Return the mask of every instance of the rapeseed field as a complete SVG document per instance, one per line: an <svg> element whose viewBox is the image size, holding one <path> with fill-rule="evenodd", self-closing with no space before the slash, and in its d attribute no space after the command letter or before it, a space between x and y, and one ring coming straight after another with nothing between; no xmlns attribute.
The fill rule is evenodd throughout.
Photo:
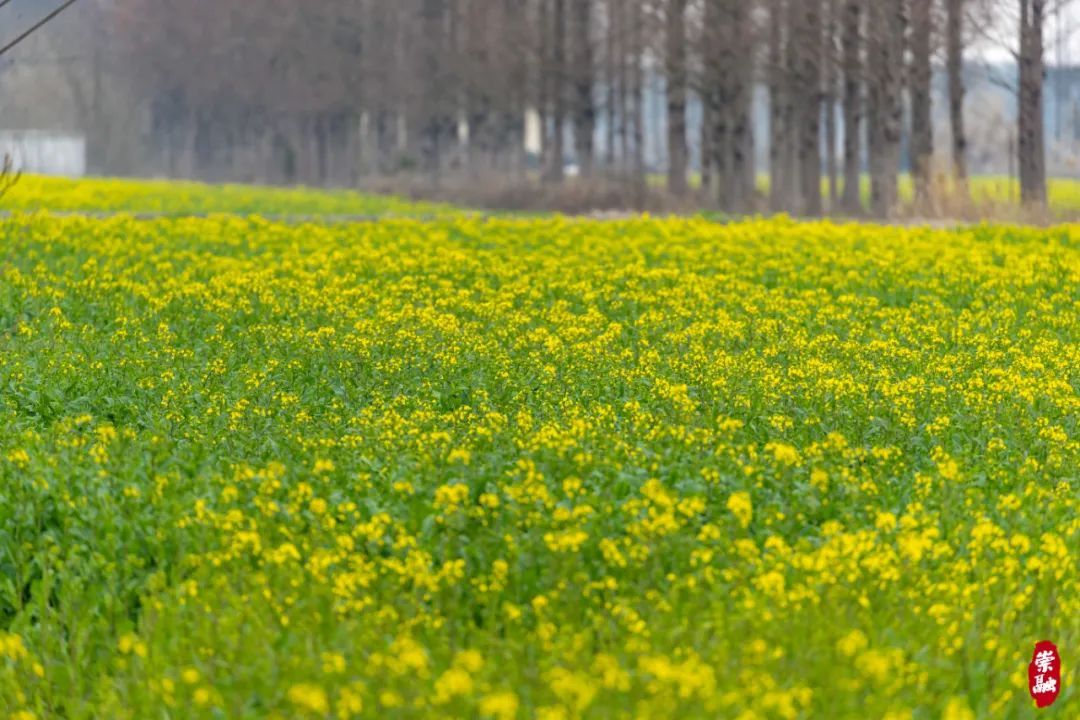
<svg viewBox="0 0 1080 720"><path fill-rule="evenodd" d="M0 219L0 709L10 718L639 718L1035 718L1025 673L1036 641L1053 640L1063 655L1062 695L1046 717L1076 717L1080 630L1080 230L988 226L954 231L756 220L724 225L698 220L396 220L355 224L279 224L256 218L102 219L31 214Z"/></svg>
<svg viewBox="0 0 1080 720"><path fill-rule="evenodd" d="M19 178L10 191L0 197L0 210L25 212L43 209L59 212L113 213L120 212L174 216L220 214L259 214L265 216L313 217L323 215L358 217L378 217L393 216L426 217L463 215L463 211L445 204L412 201L396 197L340 190L258 186L234 184L218 185L184 181L111 178L79 179L25 174Z"/></svg>

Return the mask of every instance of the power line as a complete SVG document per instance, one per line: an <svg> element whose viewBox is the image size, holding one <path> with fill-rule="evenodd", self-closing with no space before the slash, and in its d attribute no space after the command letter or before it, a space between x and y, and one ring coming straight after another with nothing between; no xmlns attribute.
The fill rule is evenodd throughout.
<svg viewBox="0 0 1080 720"><path fill-rule="evenodd" d="M0 48L0 56L2 56L39 29L49 22L74 3L77 0L66 0L63 4L51 12L20 35L6 45ZM0 0L0 8L11 0Z"/></svg>

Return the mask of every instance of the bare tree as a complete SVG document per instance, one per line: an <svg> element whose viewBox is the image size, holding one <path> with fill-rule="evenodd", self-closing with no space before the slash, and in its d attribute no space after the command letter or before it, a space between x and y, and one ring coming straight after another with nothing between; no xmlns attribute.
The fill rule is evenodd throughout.
<svg viewBox="0 0 1080 720"><path fill-rule="evenodd" d="M113 111L97 83L120 84L147 107L130 125L146 138L142 171L206 179L340 185L401 173L424 173L440 184L503 174L517 182L562 181L565 161L575 157L583 179L595 174L598 160L633 184L638 203L648 195L647 170L665 171L671 195L687 194L693 154L709 197L733 213L756 210L756 97L767 97L768 209L807 215L863 212L862 174L869 173L873 213L885 217L897 209L902 138L907 140L918 205L928 203L933 148L934 54L940 46L948 88L949 148L955 175L962 182L968 171L964 110L965 46L976 34L1021 28L1015 53L1019 69L1017 149L1008 154L1019 163L1025 203L1045 202L1045 140L1042 126L1043 26L1065 0L483 0L354 0L310 0L301 7L286 0L86 0L72 18L96 17L93 27L111 28L123 61L98 62L101 49L68 71L71 117L91 141L95 167L100 163L97 128L106 127ZM540 152L538 172L527 173L526 144ZM56 37L59 45L79 40L71 31ZM645 166L666 156L667 168ZM666 129L656 121L666 105Z"/></svg>
<svg viewBox="0 0 1080 720"><path fill-rule="evenodd" d="M964 118L964 105L965 91L963 73L964 35L964 16L966 8L966 0L946 0L946 68L947 72L951 146L953 174L960 192L966 195L967 167L967 141Z"/></svg>
<svg viewBox="0 0 1080 720"><path fill-rule="evenodd" d="M635 204L640 207L643 203L646 184L644 110L644 63L645 24L644 9L641 3L635 2L630 7L629 78L628 94L630 98L633 129L633 159L632 176L635 189Z"/></svg>
<svg viewBox="0 0 1080 720"><path fill-rule="evenodd" d="M774 213L790 208L794 175L794 156L787 151L790 128L791 101L788 95L788 65L786 37L788 0L768 0L768 63L769 111L770 208Z"/></svg>
<svg viewBox="0 0 1080 720"><path fill-rule="evenodd" d="M687 93L687 55L686 12L687 0L667 0L666 15L666 82L668 137L668 188L674 195L684 195L687 190L687 134L686 115Z"/></svg>
<svg viewBox="0 0 1080 720"><path fill-rule="evenodd" d="M821 77L821 59L822 7L821 0L802 0L798 3L800 12L792 12L790 18L793 22L791 27L793 51L796 57L795 74L798 91L798 156L800 171L800 203L798 209L804 215L817 216L822 214L821 112L822 108Z"/></svg>
<svg viewBox="0 0 1080 720"><path fill-rule="evenodd" d="M620 5L619 0L607 0L605 4L605 98L605 151L606 161L609 171L614 170L616 157L616 127L618 115L618 96L619 64L617 39L618 17Z"/></svg>
<svg viewBox="0 0 1080 720"><path fill-rule="evenodd" d="M823 90L826 174L828 179L829 203L830 211L835 212L839 205L839 184L837 158L837 103L838 67L837 28L839 4L838 0L825 0L822 54L823 70Z"/></svg>
<svg viewBox="0 0 1080 720"><path fill-rule="evenodd" d="M548 181L556 183L562 182L564 178L565 148L565 128L567 93L566 33L567 27L566 0L552 0L552 21L546 30L548 39L550 64L543 72L550 76L551 102L551 117L550 124L551 148L546 175Z"/></svg>
<svg viewBox="0 0 1080 720"><path fill-rule="evenodd" d="M572 21L574 57L573 61L574 123L575 152L582 177L587 178L592 176L594 161L594 138L596 122L596 114L594 98L594 70L592 38L591 32L593 11L592 0L570 0L574 11Z"/></svg>
<svg viewBox="0 0 1080 720"><path fill-rule="evenodd" d="M888 217L896 210L898 202L898 179L903 112L902 92L903 86L903 41L907 23L905 0L873 0L869 5L867 35L868 75L869 147L871 186L871 208L877 217Z"/></svg>
<svg viewBox="0 0 1080 720"><path fill-rule="evenodd" d="M634 9L620 0L613 0L615 25L613 30L616 40L617 55L616 64L617 71L616 78L616 117L618 121L618 153L621 166L620 171L625 172L629 162L631 149L630 144L630 101L633 74L630 70L631 58L634 57L633 44L631 39Z"/></svg>
<svg viewBox="0 0 1080 720"><path fill-rule="evenodd" d="M756 179L755 152L755 140L752 117L755 79L755 50L757 39L751 9L747 3L736 0L730 6L730 21L733 33L732 92L732 169L733 181L730 207L739 212L749 212L753 206Z"/></svg>
<svg viewBox="0 0 1080 720"><path fill-rule="evenodd" d="M706 105L710 131L708 142L720 204L723 209L734 212L746 212L752 206L754 189L754 140L751 115L753 95L754 66L753 62L754 32L750 10L742 0L706 0L703 39L704 55L703 101Z"/></svg>
<svg viewBox="0 0 1080 720"><path fill-rule="evenodd" d="M925 208L930 200L930 187L934 147L933 140L931 97L932 69L933 0L911 0L911 20L912 24L911 41L910 95L911 101L910 164L915 184L915 202L917 207Z"/></svg>
<svg viewBox="0 0 1080 720"><path fill-rule="evenodd" d="M843 16L841 22L841 39L843 58L843 71L844 183L842 203L844 211L850 214L859 214L862 210L860 187L863 105L862 27L864 14L864 0L844 0Z"/></svg>
<svg viewBox="0 0 1080 720"><path fill-rule="evenodd" d="M1047 0L1020 0L1019 47L1018 144L1018 162L1022 203L1027 206L1044 206L1047 198L1046 185L1045 128L1043 112L1043 91L1045 71L1043 30Z"/></svg>

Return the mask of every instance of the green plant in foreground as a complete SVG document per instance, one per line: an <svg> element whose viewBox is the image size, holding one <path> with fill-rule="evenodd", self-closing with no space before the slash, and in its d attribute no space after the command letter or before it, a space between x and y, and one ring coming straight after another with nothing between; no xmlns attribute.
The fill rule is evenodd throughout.
<svg viewBox="0 0 1080 720"><path fill-rule="evenodd" d="M617 717L912 718L1034 717L1025 675L1034 642L1051 638L1066 657L1059 714L1076 705L1074 648L1080 647L1078 469L1080 465L1080 244L1072 227L1038 230L993 226L950 231L763 220L719 225L698 220L579 221L458 219L294 226L234 217L142 221L37 215L0 220L0 712L15 718Z"/></svg>

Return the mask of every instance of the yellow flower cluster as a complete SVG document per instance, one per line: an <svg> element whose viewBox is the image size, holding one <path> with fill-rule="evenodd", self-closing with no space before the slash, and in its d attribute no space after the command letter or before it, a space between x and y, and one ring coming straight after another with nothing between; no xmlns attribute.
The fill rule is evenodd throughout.
<svg viewBox="0 0 1080 720"><path fill-rule="evenodd" d="M0 220L0 707L20 718L266 717L695 718L959 718L1021 716L1027 710L1026 669L1034 642L1050 638L1066 653L1080 644L1080 232L984 226L954 231L756 220L727 225L682 219L613 221L455 219L291 226L252 218L102 219L32 215ZM1075 664L1065 663L1064 688L1077 686Z"/></svg>
<svg viewBox="0 0 1080 720"><path fill-rule="evenodd" d="M31 211L45 208L55 211L99 213L122 212L150 215L201 215L217 213L256 213L266 216L286 216L300 218L331 216L354 219L393 216L418 217L448 217L465 214L454 207L437 203L418 202L390 196L367 194L351 191L330 191L299 188L280 188L243 185L209 185L197 182L133 180L114 178L89 180L25 174L21 176L11 189L0 198L0 210Z"/></svg>

